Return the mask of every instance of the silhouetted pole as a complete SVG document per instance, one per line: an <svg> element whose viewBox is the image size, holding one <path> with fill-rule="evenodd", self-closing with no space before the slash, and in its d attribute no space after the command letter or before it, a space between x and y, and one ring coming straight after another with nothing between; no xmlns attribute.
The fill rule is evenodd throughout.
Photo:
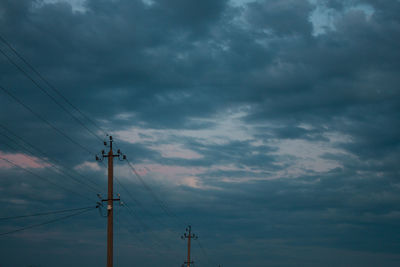
<svg viewBox="0 0 400 267"><path fill-rule="evenodd" d="M191 246L191 240L192 238L197 239L198 237L194 234L191 233L191 227L190 225L186 228L186 232L180 237L183 239L188 239L188 246L187 253L188 251L187 257L187 261L183 263L187 265L187 267L190 267L191 264L194 264L194 262L190 260L190 256L191 250L190 252Z"/></svg>
<svg viewBox="0 0 400 267"><path fill-rule="evenodd" d="M120 198L113 198L113 157L117 157L120 159L126 159L125 155L120 154L122 153L118 149L118 153L114 155L112 150L112 146L113 142L112 136L110 136L109 147L110 149L107 155L105 155L104 150L102 152L102 156L100 159L97 155L95 160L102 161L106 157L108 158L108 192L107 199L102 199L102 202L107 202L107 215L108 219L107 226L107 267L113 267L113 201L120 201ZM108 142L104 142L105 147Z"/></svg>

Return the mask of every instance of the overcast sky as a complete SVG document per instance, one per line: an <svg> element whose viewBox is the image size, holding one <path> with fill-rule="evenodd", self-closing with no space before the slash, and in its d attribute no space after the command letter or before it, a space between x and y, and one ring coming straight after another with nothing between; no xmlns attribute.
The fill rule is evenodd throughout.
<svg viewBox="0 0 400 267"><path fill-rule="evenodd" d="M400 266L400 90L400 0L17 0L1 0L0 5L0 190L0 218L96 205L98 192L105 198L107 190L107 171L103 164L96 162L94 154L101 154L108 133L114 137L116 145L128 158L146 185L134 174L126 161L115 161L115 191L127 205L115 207L115 266L180 266L185 259L186 243L180 237L189 223L199 239L193 242L192 256L196 266L253 267L276 266ZM7 232L66 216L75 212L0 221L0 241L1 267L106 266L106 219L94 208L88 212L60 221L19 232L1 235Z"/></svg>

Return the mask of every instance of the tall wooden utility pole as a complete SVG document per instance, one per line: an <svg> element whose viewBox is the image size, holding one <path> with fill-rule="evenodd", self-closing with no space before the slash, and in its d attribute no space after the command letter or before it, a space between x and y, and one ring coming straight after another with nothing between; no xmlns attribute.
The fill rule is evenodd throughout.
<svg viewBox="0 0 400 267"><path fill-rule="evenodd" d="M112 136L110 136L109 145L109 151L107 155L105 153L102 149L102 154L100 159L97 155L95 160L101 161L105 158L108 158L108 194L107 199L102 199L102 202L107 202L107 215L108 219L107 228L107 267L113 267L113 201L120 201L120 198L113 198L113 158L116 157L123 160L126 159L126 156L121 154L119 148L117 154L113 154L112 148L113 142ZM104 142L104 145L107 146L107 142Z"/></svg>
<svg viewBox="0 0 400 267"><path fill-rule="evenodd" d="M191 238L196 239L199 237L194 234L193 235L191 231L191 227L190 225L186 228L186 232L180 237L183 239L188 239L188 249L187 262L186 260L182 266L187 265L185 266L190 267L191 264L194 264L194 262L190 260L190 256L191 242Z"/></svg>

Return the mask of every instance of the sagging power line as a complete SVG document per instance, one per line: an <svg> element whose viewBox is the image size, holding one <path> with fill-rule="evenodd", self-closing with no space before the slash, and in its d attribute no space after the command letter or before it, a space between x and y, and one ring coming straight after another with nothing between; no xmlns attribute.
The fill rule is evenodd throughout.
<svg viewBox="0 0 400 267"><path fill-rule="evenodd" d="M0 36L0 40L23 62L51 89L59 96L71 107L79 113L79 114L93 125L102 132L103 132L104 136L108 136L108 133L103 130L95 121L85 114L62 94L55 86L51 83L30 63L22 56L1 34ZM102 139L97 136L95 136L99 139Z"/></svg>
<svg viewBox="0 0 400 267"><path fill-rule="evenodd" d="M50 179L49 179L30 170L21 166L10 160L3 157L0 157L0 159L15 167L16 167L36 177L51 184L56 187L60 188L71 193L78 195L81 197L90 201L93 202L93 199L90 198L78 192L54 182Z"/></svg>
<svg viewBox="0 0 400 267"><path fill-rule="evenodd" d="M165 214L173 219L179 228L182 224L185 225L184 223L180 222L180 220L177 215L173 212L172 211L166 203L159 198L152 188L148 185L130 162L127 158L128 167L129 166L142 185L150 194L155 201L165 213Z"/></svg>
<svg viewBox="0 0 400 267"><path fill-rule="evenodd" d="M45 158L36 157L36 155L29 150L22 146L17 142L13 139L6 135L0 132L0 135L6 138L29 155L41 160L44 164L44 166L49 167L54 173L58 175L60 174L63 176L68 178L90 190L96 194L99 192L99 187L98 189L97 184L94 186L86 182L81 180L67 172L62 168L56 165L49 160ZM10 148L13 148L12 145L5 143L2 144ZM14 150L17 151L19 150L14 147Z"/></svg>
<svg viewBox="0 0 400 267"><path fill-rule="evenodd" d="M99 183L95 182L90 178L81 174L73 169L68 167L63 163L57 159L53 158L47 153L37 146L28 141L24 138L7 127L4 124L0 123L0 127L5 131L2 134L0 131L0 135L4 136L13 143L20 147L31 155L37 157L55 167L57 170L62 172L69 176L73 175L76 179L78 178L74 176L78 176L98 189L100 188Z"/></svg>
<svg viewBox="0 0 400 267"><path fill-rule="evenodd" d="M39 89L47 96L58 106L67 114L91 134L102 142L103 139L99 137L99 136L86 126L84 122L83 122L66 108L53 96L43 87L26 71L20 66L6 53L0 48L0 53L13 65L26 77ZM57 89L56 91L60 96L61 94ZM31 66L28 62L28 66L30 66L31 68ZM39 77L44 77L40 75L39 73ZM36 70L33 69L36 74ZM64 96L63 99L67 99ZM16 55L19 57L19 54ZM22 61L26 62L25 60Z"/></svg>
<svg viewBox="0 0 400 267"><path fill-rule="evenodd" d="M12 220L25 218L32 217L44 216L62 213L67 213L73 211L83 210L90 209L93 207L91 206L85 206L87 207L68 209L54 211L42 212L30 214L22 215L7 217L0 217L0 221Z"/></svg>
<svg viewBox="0 0 400 267"><path fill-rule="evenodd" d="M0 233L0 236L3 236L11 234L18 232L24 231L28 229L30 229L41 226L53 223L70 218L87 212L93 210L94 208L98 208L97 204L95 207L90 207L78 212L61 217L43 222L44 223L35 224L24 227L6 232Z"/></svg>
<svg viewBox="0 0 400 267"><path fill-rule="evenodd" d="M66 134L52 123L51 123L43 117L38 113L36 112L30 107L23 102L17 97L8 90L2 86L0 84L0 89L9 96L35 116L40 120L42 121L55 131L74 144L85 151L92 155L94 155L94 153L84 146L78 142L74 140L69 136Z"/></svg>

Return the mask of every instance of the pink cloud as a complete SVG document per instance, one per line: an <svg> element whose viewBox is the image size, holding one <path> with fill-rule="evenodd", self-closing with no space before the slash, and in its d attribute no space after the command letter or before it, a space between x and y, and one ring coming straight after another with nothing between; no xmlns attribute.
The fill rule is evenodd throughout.
<svg viewBox="0 0 400 267"><path fill-rule="evenodd" d="M92 170L97 171L101 170L101 168L97 162L92 162L86 161L76 166L75 167L76 170L84 171L87 170Z"/></svg>
<svg viewBox="0 0 400 267"><path fill-rule="evenodd" d="M44 168L49 166L49 164L45 163L41 160L38 158L26 155L27 154L17 153L12 154L10 153L5 153L0 151L0 158L3 158L21 167L26 168ZM11 168L15 167L14 165L4 160L0 160L0 168Z"/></svg>

